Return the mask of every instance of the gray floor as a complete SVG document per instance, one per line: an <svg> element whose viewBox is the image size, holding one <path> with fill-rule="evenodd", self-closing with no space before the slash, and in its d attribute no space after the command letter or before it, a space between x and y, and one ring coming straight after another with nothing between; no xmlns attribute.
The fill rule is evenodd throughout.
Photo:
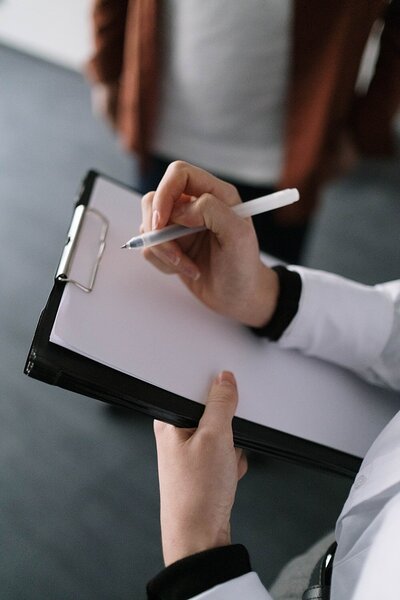
<svg viewBox="0 0 400 600"><path fill-rule="evenodd" d="M0 592L1 600L99 600L144 598L144 583L162 567L159 543L156 465L151 420L134 412L114 412L97 402L29 379L21 373L38 316L47 297L67 227L78 182L88 168L93 167L129 183L134 175L131 162L123 156L109 133L91 117L88 88L80 76L0 46L0 196L1 200L0 311ZM241 483L233 519L233 538L247 545L263 582L268 584L286 560L301 551L332 527L350 484L346 479L253 455L249 473ZM399 174L395 165L370 164L361 166L353 176L328 190L305 258L310 265L329 268L367 282L399 276L400 240Z"/></svg>

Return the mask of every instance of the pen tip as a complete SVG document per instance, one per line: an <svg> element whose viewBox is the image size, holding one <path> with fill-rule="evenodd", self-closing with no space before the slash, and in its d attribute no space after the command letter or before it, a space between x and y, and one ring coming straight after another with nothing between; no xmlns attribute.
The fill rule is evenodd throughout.
<svg viewBox="0 0 400 600"><path fill-rule="evenodd" d="M123 244L125 245L121 246L121 249L124 249L128 247L128 244Z"/></svg>

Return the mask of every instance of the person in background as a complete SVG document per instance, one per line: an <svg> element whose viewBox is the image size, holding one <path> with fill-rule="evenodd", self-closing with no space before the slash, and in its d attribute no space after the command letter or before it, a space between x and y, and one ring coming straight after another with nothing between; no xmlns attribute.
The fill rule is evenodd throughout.
<svg viewBox="0 0 400 600"><path fill-rule="evenodd" d="M191 227L206 226L207 231L143 250L145 258L164 273L177 275L197 298L214 310L252 328L255 333L273 340L283 348L291 348L335 363L351 370L371 383L400 390L400 280L374 286L366 286L329 273L293 266L268 268L260 259L258 243L251 221L239 218L229 207L241 202L237 190L203 170L178 161L170 166L157 189L143 197L143 231L158 229L171 222ZM247 468L245 455L233 444L232 423L238 400L238 391L233 373L225 370L215 378L198 429L181 429L156 421L154 425L157 446L160 488L162 545L166 568L147 585L148 600L225 599L268 600L273 598L251 568L248 553L244 546L231 543L230 520L237 485ZM400 552L400 416L399 412L379 436L366 455L336 525L336 544L327 549L327 539L318 545L323 562L307 584L315 560L315 549L301 558L294 569L285 572L275 586L276 598L304 599L363 600L398 597L397 563Z"/></svg>
<svg viewBox="0 0 400 600"><path fill-rule="evenodd" d="M125 148L136 156L141 167L138 189L143 193L155 188L169 163L179 158L197 164L235 184L243 201L272 192L276 188L298 187L303 202L253 218L261 249L290 262L299 260L309 221L317 202L318 192L324 181L351 168L359 155L387 156L393 153L392 122L400 101L400 0L370 0L367 4L360 0L245 0L93 0L94 53L87 66L87 74L93 86L95 103L116 129ZM372 29L379 20L384 23L378 60L368 90L360 97L356 92L356 81L363 52Z"/></svg>

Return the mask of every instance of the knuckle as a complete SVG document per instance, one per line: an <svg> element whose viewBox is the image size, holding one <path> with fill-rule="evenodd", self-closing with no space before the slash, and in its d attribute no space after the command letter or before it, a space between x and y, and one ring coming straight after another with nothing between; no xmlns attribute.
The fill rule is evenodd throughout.
<svg viewBox="0 0 400 600"><path fill-rule="evenodd" d="M197 436L201 443L203 445L208 448L212 448L214 446L216 438L216 432L208 428L200 431L198 431Z"/></svg>
<svg viewBox="0 0 400 600"><path fill-rule="evenodd" d="M154 257L154 255L151 249L150 248L146 248L142 250L142 256L147 260L151 262Z"/></svg>
<svg viewBox="0 0 400 600"><path fill-rule="evenodd" d="M167 435L174 434L176 430L175 426L171 424L161 421L155 419L153 422L153 428L154 432L157 437Z"/></svg>
<svg viewBox="0 0 400 600"><path fill-rule="evenodd" d="M153 425L153 427L154 433L157 438L162 435L165 431L166 427L166 423L162 422L163 421L154 420Z"/></svg>
<svg viewBox="0 0 400 600"><path fill-rule="evenodd" d="M210 193L205 193L200 196L200 197L197 202L198 206L201 211L201 212L205 212L211 208L214 204L215 206L216 198Z"/></svg>
<svg viewBox="0 0 400 600"><path fill-rule="evenodd" d="M180 172L185 171L188 165L185 161L180 160L176 160L169 164L167 170L170 174L175 175Z"/></svg>
<svg viewBox="0 0 400 600"><path fill-rule="evenodd" d="M227 187L228 194L232 199L232 204L236 204L238 200L241 200L240 197L239 193L237 189L234 185L230 183L226 183Z"/></svg>

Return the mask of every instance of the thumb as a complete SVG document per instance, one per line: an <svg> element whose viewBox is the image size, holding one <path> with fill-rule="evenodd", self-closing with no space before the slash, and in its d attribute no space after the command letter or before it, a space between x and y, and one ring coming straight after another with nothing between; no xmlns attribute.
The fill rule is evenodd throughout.
<svg viewBox="0 0 400 600"><path fill-rule="evenodd" d="M199 423L199 429L206 429L221 432L227 431L232 432L232 420L236 410L238 399L237 386L235 378L231 372L223 371L218 376L213 383L208 397L203 415Z"/></svg>

